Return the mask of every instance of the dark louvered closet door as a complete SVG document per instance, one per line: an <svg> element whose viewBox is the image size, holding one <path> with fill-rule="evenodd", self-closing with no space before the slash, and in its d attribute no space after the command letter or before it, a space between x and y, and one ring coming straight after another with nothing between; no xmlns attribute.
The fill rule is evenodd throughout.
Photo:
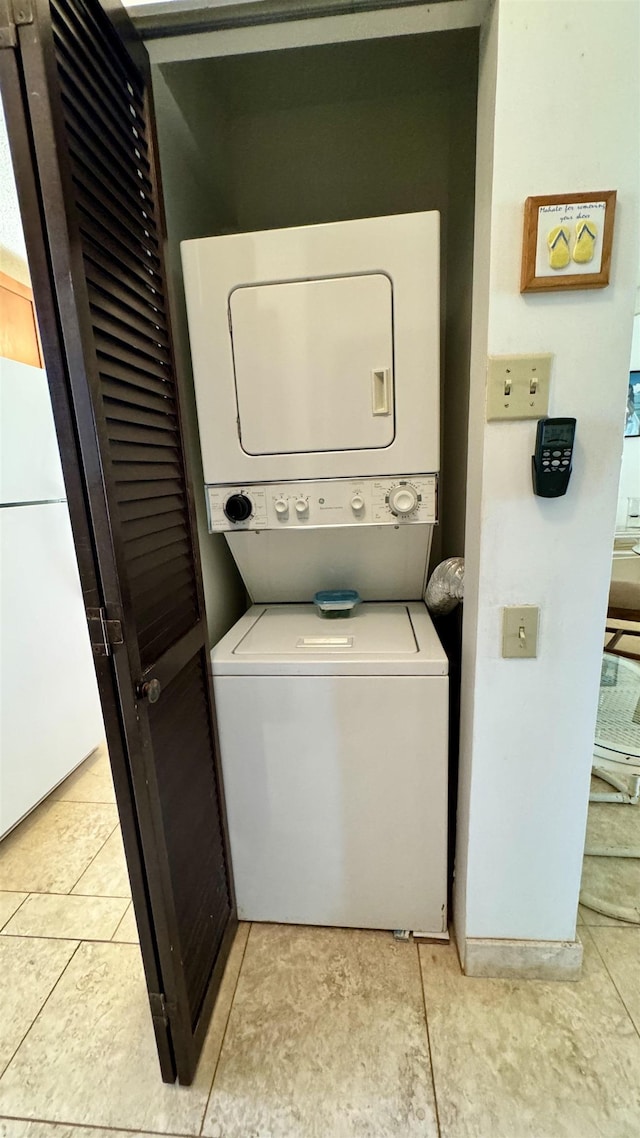
<svg viewBox="0 0 640 1138"><path fill-rule="evenodd" d="M125 746L132 800L119 783L121 813L133 804L138 839L124 837L128 856L141 870L142 885L134 889L135 910L151 932L142 942L149 987L156 1031L164 1031L180 1082L191 1081L235 926L219 764L217 759L203 598L192 501L186 468L163 261L163 221L146 55L123 10L110 4L108 13L94 0L37 0L31 21L17 27L15 51L26 109L60 335L43 343L50 377L61 371L75 423L86 510L103 605L88 612L104 692L106 655L121 715L107 742ZM77 475L78 460L62 453L68 472ZM164 1055L163 1077L172 1077Z"/></svg>

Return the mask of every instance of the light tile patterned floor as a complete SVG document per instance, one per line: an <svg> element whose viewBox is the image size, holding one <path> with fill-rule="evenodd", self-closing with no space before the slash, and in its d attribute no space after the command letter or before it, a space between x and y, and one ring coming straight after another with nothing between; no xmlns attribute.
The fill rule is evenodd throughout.
<svg viewBox="0 0 640 1138"><path fill-rule="evenodd" d="M397 942L387 933L242 924L234 944L195 1082L191 1088L167 1087L160 1081L106 753L99 751L0 846L0 1138L151 1138L158 1134L213 1138L554 1138L638 1138L640 1126L640 928L607 926L584 910L579 926L585 949L584 977L574 985L463 978L453 947Z"/></svg>

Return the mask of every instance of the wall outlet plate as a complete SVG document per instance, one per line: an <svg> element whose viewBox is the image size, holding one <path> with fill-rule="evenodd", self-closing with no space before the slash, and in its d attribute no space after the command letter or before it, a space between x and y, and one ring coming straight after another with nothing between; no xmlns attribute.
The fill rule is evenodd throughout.
<svg viewBox="0 0 640 1138"><path fill-rule="evenodd" d="M552 354L545 353L532 355L494 356L488 358L486 416L488 421L506 419L539 419L547 416L548 412Z"/></svg>
<svg viewBox="0 0 640 1138"><path fill-rule="evenodd" d="M512 606L503 608L503 621L502 654L503 658L531 658L537 656L537 649L539 614L539 607L530 605Z"/></svg>

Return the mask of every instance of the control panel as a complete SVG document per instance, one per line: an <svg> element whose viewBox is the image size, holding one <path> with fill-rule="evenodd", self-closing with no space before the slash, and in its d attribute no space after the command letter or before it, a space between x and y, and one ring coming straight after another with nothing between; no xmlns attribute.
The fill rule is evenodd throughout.
<svg viewBox="0 0 640 1138"><path fill-rule="evenodd" d="M297 528L314 528L326 526L433 524L437 521L437 475L431 474L392 477L325 480L300 483L267 483L243 486L206 486L210 532L246 530Z"/></svg>

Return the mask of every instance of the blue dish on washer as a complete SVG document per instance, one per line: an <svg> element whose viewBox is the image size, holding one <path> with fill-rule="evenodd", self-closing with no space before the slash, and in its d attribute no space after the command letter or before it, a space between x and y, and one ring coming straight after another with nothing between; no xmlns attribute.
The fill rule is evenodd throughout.
<svg viewBox="0 0 640 1138"><path fill-rule="evenodd" d="M343 618L351 616L354 608L361 602L360 594L355 590L321 590L314 595L313 602L319 610L320 616L327 618Z"/></svg>

